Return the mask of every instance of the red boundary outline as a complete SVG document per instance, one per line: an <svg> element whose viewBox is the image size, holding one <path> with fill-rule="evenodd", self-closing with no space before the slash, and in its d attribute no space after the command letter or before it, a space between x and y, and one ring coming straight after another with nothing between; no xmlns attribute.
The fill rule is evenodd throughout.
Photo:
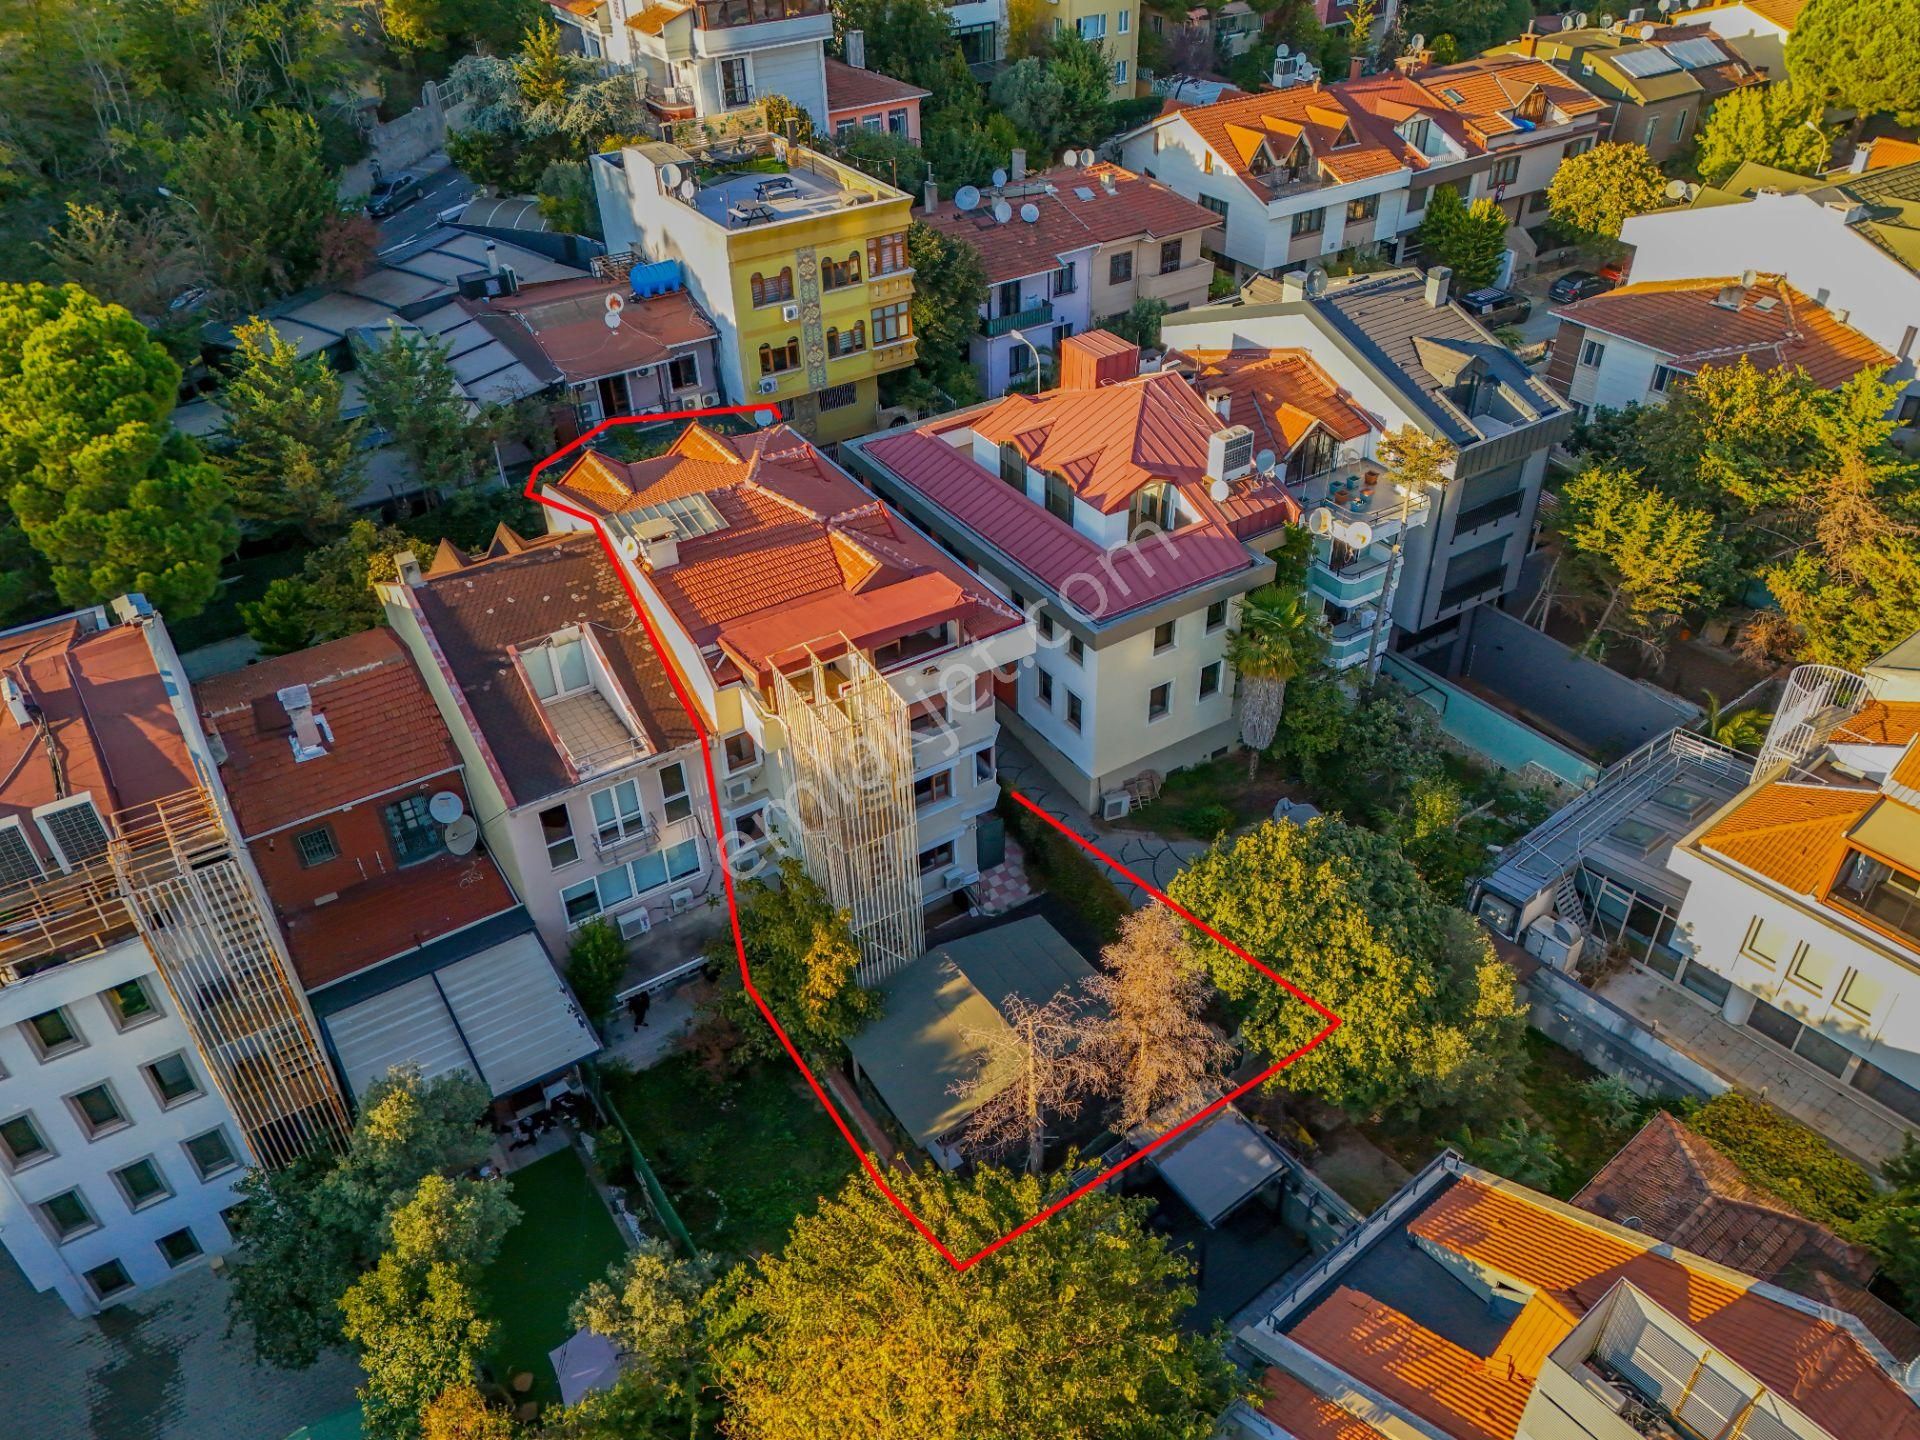
<svg viewBox="0 0 1920 1440"><path fill-rule="evenodd" d="M1336 1013L1175 902L1123 864L1046 813L1016 789L1008 791L1020 805L1149 894L1324 1018L1328 1022L1302 1046L1236 1087L1115 1166L1104 1170L969 1256L957 1257L931 1228L889 1185L885 1174L842 1115L753 984L744 949L732 871L706 725L620 561L619 553L600 518L537 492L542 472L604 431L622 424L651 424L716 415L755 415L767 413L769 407L740 405L607 419L533 466L525 491L526 497L588 524L601 542L668 677L677 698L702 741L702 758L720 851L721 870L743 985L874 1185L956 1272L963 1272L1256 1087L1327 1039L1344 1022Z"/></svg>

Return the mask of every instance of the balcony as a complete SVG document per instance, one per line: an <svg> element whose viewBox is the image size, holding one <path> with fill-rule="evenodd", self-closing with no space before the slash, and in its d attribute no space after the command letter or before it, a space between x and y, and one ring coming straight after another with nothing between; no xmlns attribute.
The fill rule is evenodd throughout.
<svg viewBox="0 0 1920 1440"><path fill-rule="evenodd" d="M569 696L542 702L547 723L579 780L620 768L653 752L650 744L636 734L608 701L592 688Z"/></svg>
<svg viewBox="0 0 1920 1440"><path fill-rule="evenodd" d="M700 28L704 30L728 29L751 25L818 17L831 16L831 7L827 0L703 0L698 6Z"/></svg>
<svg viewBox="0 0 1920 1440"><path fill-rule="evenodd" d="M1351 608L1377 599L1383 594L1393 559L1387 547L1376 544L1369 547L1336 569L1328 562L1316 557L1309 570L1309 585L1313 592L1344 608Z"/></svg>
<svg viewBox="0 0 1920 1440"><path fill-rule="evenodd" d="M1359 533L1356 527L1364 525L1369 539L1389 539L1400 531L1425 525L1431 516L1431 501L1424 491L1415 490L1410 495L1375 471L1354 472L1349 466L1364 462L1348 462L1298 482L1288 481L1288 490L1308 513L1323 507L1333 512L1333 537L1351 544Z"/></svg>
<svg viewBox="0 0 1920 1440"><path fill-rule="evenodd" d="M1201 259L1165 272L1141 275L1136 288L1140 298L1176 301L1196 289L1203 296L1215 270L1211 260Z"/></svg>
<svg viewBox="0 0 1920 1440"><path fill-rule="evenodd" d="M593 840L596 853L602 860L627 859L659 848L660 834L650 816L643 814L630 817L622 817L597 827Z"/></svg>
<svg viewBox="0 0 1920 1440"><path fill-rule="evenodd" d="M1460 512L1456 519L1454 532L1456 537L1520 513L1525 499L1525 489L1523 488Z"/></svg>
<svg viewBox="0 0 1920 1440"><path fill-rule="evenodd" d="M1375 633L1375 625L1350 619L1331 629L1326 661L1330 669L1341 670L1364 663L1369 657Z"/></svg>
<svg viewBox="0 0 1920 1440"><path fill-rule="evenodd" d="M1442 611L1499 594L1505 586L1505 570L1503 568L1486 574L1459 581L1449 585L1441 591L1437 608Z"/></svg>
<svg viewBox="0 0 1920 1440"><path fill-rule="evenodd" d="M980 326L980 333L987 338L994 338L1005 334L1014 329L1051 324L1053 317L1053 309L1050 300L1043 300L1037 304L1014 314L997 316L983 319Z"/></svg>

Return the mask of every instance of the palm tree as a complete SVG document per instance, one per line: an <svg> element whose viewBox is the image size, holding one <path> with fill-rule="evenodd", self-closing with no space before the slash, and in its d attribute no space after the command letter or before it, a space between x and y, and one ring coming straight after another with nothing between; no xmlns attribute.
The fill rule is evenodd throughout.
<svg viewBox="0 0 1920 1440"><path fill-rule="evenodd" d="M1272 744L1282 714L1287 683L1303 674L1320 658L1325 642L1318 618L1307 613L1299 594L1268 586L1243 598L1239 626L1228 634L1227 658L1240 678L1240 735L1250 752L1248 779L1255 777L1261 753Z"/></svg>
<svg viewBox="0 0 1920 1440"><path fill-rule="evenodd" d="M1752 707L1725 713L1717 696L1712 691L1702 691L1706 709L1701 724L1702 733L1729 749L1757 752L1764 742L1773 718L1772 714Z"/></svg>

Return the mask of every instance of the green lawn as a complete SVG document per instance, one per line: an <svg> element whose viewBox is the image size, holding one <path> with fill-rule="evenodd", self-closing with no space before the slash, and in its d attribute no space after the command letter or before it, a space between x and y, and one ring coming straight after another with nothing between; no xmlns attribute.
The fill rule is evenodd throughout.
<svg viewBox="0 0 1920 1440"><path fill-rule="evenodd" d="M697 1244L729 1261L780 1248L795 1217L812 1210L820 1197L837 1191L856 1168L855 1157L794 1067L784 1059L759 1063L728 1082L714 1082L689 1057L676 1056L628 1077L608 1080L613 1098Z"/></svg>
<svg viewBox="0 0 1920 1440"><path fill-rule="evenodd" d="M548 1354L574 1333L566 1318L574 1299L627 1253L622 1237L593 1187L577 1154L570 1148L542 1159L510 1175L512 1198L523 1218L508 1234L483 1280L483 1303L497 1325L489 1361L496 1379L504 1385L518 1372L530 1371L536 1379L531 1398L544 1404L558 1401L558 1389Z"/></svg>

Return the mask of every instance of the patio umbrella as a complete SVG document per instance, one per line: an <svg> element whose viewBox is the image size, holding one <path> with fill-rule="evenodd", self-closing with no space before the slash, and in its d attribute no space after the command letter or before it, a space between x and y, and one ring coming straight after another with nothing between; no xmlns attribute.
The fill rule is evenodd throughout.
<svg viewBox="0 0 1920 1440"><path fill-rule="evenodd" d="M577 1332L564 1343L550 1352L550 1360L557 1376L563 1405L572 1406L591 1393L612 1387L619 1375L620 1366L617 1352L612 1340L584 1328Z"/></svg>

